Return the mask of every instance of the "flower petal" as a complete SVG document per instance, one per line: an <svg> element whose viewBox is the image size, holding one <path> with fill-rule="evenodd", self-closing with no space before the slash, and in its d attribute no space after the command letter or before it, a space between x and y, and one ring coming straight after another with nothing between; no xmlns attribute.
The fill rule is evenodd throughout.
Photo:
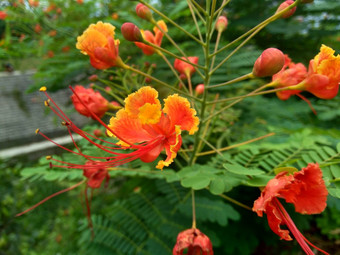
<svg viewBox="0 0 340 255"><path fill-rule="evenodd" d="M161 105L158 99L158 92L154 89L149 86L145 86L147 87L143 87L136 92L131 94L124 100L125 104L125 109L128 114L132 117L140 119L142 123L157 123L161 116ZM152 110L152 114L148 114L147 110ZM148 116L151 118L147 121ZM156 113L158 109L159 113ZM147 104L149 106L144 106Z"/></svg>
<svg viewBox="0 0 340 255"><path fill-rule="evenodd" d="M152 140L154 137L144 130L142 125L138 118L133 118L129 115L125 109L122 109L117 112L116 117L112 117L108 126L114 132L120 136L124 141L120 141L119 144L127 146L129 145L127 143L133 144L131 143L139 143ZM108 136L115 136L108 130L107 130Z"/></svg>
<svg viewBox="0 0 340 255"><path fill-rule="evenodd" d="M295 180L288 187L287 185L287 190L281 192L282 196L285 198L288 203L293 203L297 212L304 214L315 214L320 213L326 208L326 204L328 192L324 182L322 178L322 172L318 164L309 163L307 167L298 172L294 173Z"/></svg>
<svg viewBox="0 0 340 255"><path fill-rule="evenodd" d="M198 129L199 120L197 116L194 115L196 115L196 111L190 107L190 105L189 101L185 98L178 96L178 94L175 94L170 96L166 99L163 101L165 102L163 112L167 114L169 117L173 125L179 125L182 131L183 130L188 130L190 135L194 134Z"/></svg>

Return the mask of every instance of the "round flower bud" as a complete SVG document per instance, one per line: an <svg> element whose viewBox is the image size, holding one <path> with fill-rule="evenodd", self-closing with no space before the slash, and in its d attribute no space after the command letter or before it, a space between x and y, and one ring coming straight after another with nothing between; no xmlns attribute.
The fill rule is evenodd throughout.
<svg viewBox="0 0 340 255"><path fill-rule="evenodd" d="M276 73L280 71L283 67L285 62L285 58L283 53L279 50L275 48L269 48L265 50L264 50L260 56L255 62L252 72L254 76L259 77L271 76Z"/></svg>
<svg viewBox="0 0 340 255"><path fill-rule="evenodd" d="M137 3L136 10L136 14L141 18L147 20L151 20L152 18L152 14L149 8L146 6L140 3L138 5Z"/></svg>
<svg viewBox="0 0 340 255"><path fill-rule="evenodd" d="M219 16L217 20L215 25L215 29L220 33L225 30L226 30L228 23L228 21L226 17L224 16Z"/></svg>
<svg viewBox="0 0 340 255"><path fill-rule="evenodd" d="M200 84L196 86L195 90L197 95L200 95L204 93L204 84Z"/></svg>
<svg viewBox="0 0 340 255"><path fill-rule="evenodd" d="M126 40L134 42L136 41L139 42L143 41L143 37L139 29L135 24L129 22L122 24L121 30L122 34Z"/></svg>
<svg viewBox="0 0 340 255"><path fill-rule="evenodd" d="M277 13L281 11L289 6L295 2L292 0L287 0L281 4L278 8L276 12ZM296 7L295 7L291 9L283 14L282 14L281 18L287 18L291 16L295 13L296 9Z"/></svg>

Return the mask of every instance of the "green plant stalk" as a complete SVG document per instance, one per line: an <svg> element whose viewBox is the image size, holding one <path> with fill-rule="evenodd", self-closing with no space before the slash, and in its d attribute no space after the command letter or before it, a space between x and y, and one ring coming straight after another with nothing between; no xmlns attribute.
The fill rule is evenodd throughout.
<svg viewBox="0 0 340 255"><path fill-rule="evenodd" d="M250 34L254 31L263 26L264 27L277 19L283 14L293 8L299 4L301 0L296 0L294 3L281 11L273 15L259 24L242 35L219 50L212 55L214 55L218 54L228 48L232 45L239 41Z"/></svg>
<svg viewBox="0 0 340 255"><path fill-rule="evenodd" d="M223 10L225 6L229 4L230 0L224 0L221 5L219 9L215 11L214 16L220 16L220 14Z"/></svg>
<svg viewBox="0 0 340 255"><path fill-rule="evenodd" d="M196 229L196 215L195 200L195 192L192 188L191 192L192 194L192 219L193 217L192 222L192 228L195 229Z"/></svg>
<svg viewBox="0 0 340 255"><path fill-rule="evenodd" d="M162 27L158 25L156 21L154 20L150 21L156 26L157 26L160 31L162 31L162 32L167 38L175 47L184 57L187 61L189 61L190 64L192 64L188 59L188 57L183 51L170 36L166 31L164 31ZM196 67L194 64L193 66L198 74L202 77L202 80L204 77L200 70L196 68Z"/></svg>
<svg viewBox="0 0 340 255"><path fill-rule="evenodd" d="M194 0L190 0L195 6L198 10L202 12L206 17L207 15L207 14L205 10Z"/></svg>
<svg viewBox="0 0 340 255"><path fill-rule="evenodd" d="M197 38L193 35L184 29L179 25L171 19L164 14L159 11L149 4L142 0L139 0L139 2L140 2L152 10L164 19L165 19L181 31L194 40L200 44L202 44L202 42ZM154 20L152 23L156 23Z"/></svg>
<svg viewBox="0 0 340 255"><path fill-rule="evenodd" d="M200 137L201 141L202 141L212 149L213 153L211 153L211 154L215 153L222 157L223 159L224 157L222 153L221 153L219 149L218 149L209 142L203 137ZM198 156L200 156L203 154L199 153L198 152Z"/></svg>
<svg viewBox="0 0 340 255"><path fill-rule="evenodd" d="M97 85L93 85L92 87L99 90L104 92L116 99L120 104L124 105L124 101L119 97L113 93L105 90L105 89Z"/></svg>
<svg viewBox="0 0 340 255"><path fill-rule="evenodd" d="M206 66L205 73L204 84L205 86L209 86L210 80L210 74L209 70L210 62L210 55L209 51L210 45L210 41L209 34L210 36L211 26L208 25L211 24L210 19L210 0L207 0L206 5L207 18L206 27L206 40L204 49L205 63L205 68ZM196 158L196 153L197 153L199 149L200 139L200 135L201 131L203 128L203 124L202 119L204 119L206 107L207 95L207 90L204 90L203 95L203 99L201 103L200 117L201 119L198 130L195 135L194 145L192 154L189 163L189 165L191 165L195 162Z"/></svg>
<svg viewBox="0 0 340 255"><path fill-rule="evenodd" d="M269 133L263 136L258 137L244 142L232 145L218 149L217 148L214 150L202 152L197 155L199 156L203 156L212 154L217 153L222 153L220 152L225 151L242 146L248 144L258 141L271 136L275 135L275 133L271 132L273 133Z"/></svg>
<svg viewBox="0 0 340 255"><path fill-rule="evenodd" d="M274 89L261 92L257 93L250 93L246 95L236 97L232 97L224 99L208 102L207 103L207 104L211 104L220 103L226 102L234 100L242 99L255 96L267 94L283 91L288 89L286 88L277 88L279 89Z"/></svg>
<svg viewBox="0 0 340 255"><path fill-rule="evenodd" d="M239 206L245 209L252 211L252 207L251 209L250 207L239 202L238 201L231 198L223 194L220 194L219 196L234 204Z"/></svg>
<svg viewBox="0 0 340 255"><path fill-rule="evenodd" d="M210 17L208 26L211 28L210 33L208 35L209 41L210 41L214 30L212 26L214 22L214 14L216 7L216 0L212 0L212 6L210 10Z"/></svg>
<svg viewBox="0 0 340 255"><path fill-rule="evenodd" d="M254 78L254 75L252 73L248 73L248 74L241 76L232 80L228 81L227 82L215 85L212 85L206 88L209 89L216 88L228 85L242 81L248 79Z"/></svg>
<svg viewBox="0 0 340 255"><path fill-rule="evenodd" d="M129 70L136 73L149 78L162 85L170 89L179 93L179 94L183 94L188 97L193 99L199 102L203 101L202 100L194 96L192 96L164 82L150 75L132 67L127 65L126 64L123 68L127 70Z"/></svg>
<svg viewBox="0 0 340 255"><path fill-rule="evenodd" d="M241 48L253 37L265 26L261 27L256 30L247 38L231 52L228 56L217 65L210 73L212 74L219 68L227 61Z"/></svg>
<svg viewBox="0 0 340 255"><path fill-rule="evenodd" d="M196 27L196 29L198 33L200 41L204 42L203 41L202 35L197 22L196 17L194 12L193 7L190 0L187 0L187 3L191 13L193 19Z"/></svg>
<svg viewBox="0 0 340 255"><path fill-rule="evenodd" d="M216 52L219 44L222 32L223 31L219 31L217 35L216 41L215 45L214 52ZM210 67L210 73L213 68L215 61L216 55L214 55L212 59L212 61Z"/></svg>
<svg viewBox="0 0 340 255"><path fill-rule="evenodd" d="M173 73L176 77L179 83L182 83L182 81L179 76L177 72L169 61L163 53L159 52L158 53L163 59L169 67ZM183 86L183 87L186 91L188 94L189 92L186 86Z"/></svg>

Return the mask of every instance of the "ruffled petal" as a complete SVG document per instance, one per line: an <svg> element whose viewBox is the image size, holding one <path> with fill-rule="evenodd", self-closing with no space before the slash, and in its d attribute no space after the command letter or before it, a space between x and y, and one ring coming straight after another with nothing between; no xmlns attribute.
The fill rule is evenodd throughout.
<svg viewBox="0 0 340 255"><path fill-rule="evenodd" d="M108 126L118 137L121 140L119 144L127 146L134 143L139 143L152 140L154 137L144 130L142 125L138 118L133 118L128 114L126 110L122 109L117 112L116 117L112 117ZM115 136L110 130L106 130L109 136Z"/></svg>
<svg viewBox="0 0 340 255"><path fill-rule="evenodd" d="M175 129L175 135L170 138L168 138L168 143L167 143L164 145L166 152L167 157L166 160L163 160L159 161L156 167L157 168L162 170L163 168L168 166L173 162L174 158L176 158L178 150L180 149L182 142L181 134L181 130L180 126L176 126Z"/></svg>
<svg viewBox="0 0 340 255"><path fill-rule="evenodd" d="M161 105L158 99L158 92L154 89L149 86L145 86L147 87L143 87L136 92L131 94L124 100L125 104L125 109L128 114L132 117L142 120L142 123L157 123L161 116ZM150 116L146 109L152 109L152 113ZM147 117L152 117L147 121ZM157 108L159 112L157 115ZM144 105L148 104L148 106Z"/></svg>
<svg viewBox="0 0 340 255"><path fill-rule="evenodd" d="M305 168L298 172L294 173L294 182L287 186L287 190L281 192L282 195L288 203L293 203L297 212L304 214L315 214L320 213L326 208L326 204L328 192L324 182L322 178L322 172L318 164L311 163Z"/></svg>
<svg viewBox="0 0 340 255"><path fill-rule="evenodd" d="M190 107L190 105L189 101L185 98L178 96L178 94L175 94L170 96L166 99L163 101L165 102L163 112L167 114L169 117L173 125L179 125L182 130L188 130L190 135L194 134L198 129L199 120L197 116L194 115L196 115L196 111Z"/></svg>
<svg viewBox="0 0 340 255"><path fill-rule="evenodd" d="M280 238L288 241L292 240L291 235L290 237L289 232L290 231L281 229L280 227L283 223L283 218L282 220L281 215L278 210L280 210L270 202L270 203L267 204L266 208L266 212L267 216L268 224L272 231L277 234Z"/></svg>

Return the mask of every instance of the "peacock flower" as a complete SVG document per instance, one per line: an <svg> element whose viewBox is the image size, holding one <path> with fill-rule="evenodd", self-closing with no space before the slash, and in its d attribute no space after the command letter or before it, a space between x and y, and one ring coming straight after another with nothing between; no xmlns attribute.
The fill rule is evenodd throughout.
<svg viewBox="0 0 340 255"><path fill-rule="evenodd" d="M322 99L330 99L334 98L337 94L339 89L340 75L340 55L334 56L335 51L332 48L322 45L319 54L314 57L310 62L307 77L303 84L305 90Z"/></svg>
<svg viewBox="0 0 340 255"><path fill-rule="evenodd" d="M213 251L212 244L209 238L209 237L202 233L199 229L195 228L191 228L193 229L188 229L179 233L177 237L177 241L176 244L173 249L173 255L183 255L185 250L187 255L194 255L198 254L205 255L214 255Z"/></svg>
<svg viewBox="0 0 340 255"><path fill-rule="evenodd" d="M293 240L289 233L291 232L298 242L299 244L306 254L314 254L308 245L308 244L327 254L327 253L312 245L301 233L297 228L278 198L282 198L288 203L294 204L296 212L303 214L314 214L321 213L326 207L326 203L328 192L322 177L322 172L318 164L314 163L310 163L307 167L290 175L285 172L278 173L275 178L269 181L264 189L262 190L261 195L254 203L253 209L261 218L265 212L267 216L268 223L273 232L277 234L280 238L288 241ZM281 229L280 225L286 225L289 230Z"/></svg>
<svg viewBox="0 0 340 255"><path fill-rule="evenodd" d="M254 76L259 77L271 76L280 71L283 67L285 63L285 57L283 53L279 49L273 48L269 48L265 50L264 50L257 60L255 61L252 73Z"/></svg>
<svg viewBox="0 0 340 255"><path fill-rule="evenodd" d="M80 50L84 55L88 55L90 58L90 62L93 67L97 69L106 69L110 67L117 66L124 66L123 62L119 56L119 40L114 40L115 31L115 27L109 23L104 23L100 21L95 24L91 24L83 33L82 35L77 37L77 41L76 48Z"/></svg>
<svg viewBox="0 0 340 255"><path fill-rule="evenodd" d="M187 78L192 76L192 74L196 71L193 65L179 59L175 59L174 63L174 67L180 74L184 74ZM181 58L185 60L189 59L188 60L188 61L194 64L197 64L199 59L198 57L194 56L192 57L186 57L188 58L183 57Z"/></svg>
<svg viewBox="0 0 340 255"><path fill-rule="evenodd" d="M285 62L283 68L277 73L272 76L272 81L271 85L277 87L277 88L281 88L293 86L298 84L306 78L307 74L307 70L305 66L301 63L294 64L291 60L286 54L285 56ZM298 90L294 89L296 90L285 90L276 92L277 95L279 99L283 100L287 100L290 96L298 94L302 91Z"/></svg>
<svg viewBox="0 0 340 255"><path fill-rule="evenodd" d="M163 36L163 31L166 32L168 31L166 23L162 20L161 20L157 22L157 27L156 25L153 29L154 35L151 31L145 30L140 30L144 40L159 47L160 47L162 42ZM135 42L135 45L141 49L145 55L151 55L155 53L156 49L141 42ZM161 29L158 28L160 27Z"/></svg>
<svg viewBox="0 0 340 255"><path fill-rule="evenodd" d="M165 166L169 166L173 161L182 143L181 132L184 130L188 131L192 136L198 129L199 118L195 116L197 112L191 108L188 100L175 94L168 97L164 100L164 107L162 110L160 101L158 99L158 91L148 86L140 89L136 92L129 95L125 100L125 107L117 112L116 117L111 118L107 134L114 136L111 131L113 131L120 136L118 144L128 147L132 144L148 144L153 146L139 157L144 162L151 162L157 159L157 158L164 149L167 156L167 158L158 162L156 168L161 169Z"/></svg>
<svg viewBox="0 0 340 255"><path fill-rule="evenodd" d="M289 6L293 4L295 2L292 0L286 0L285 2L281 3L276 12L277 13L285 9ZM281 18L287 18L291 16L295 13L297 7L296 6L294 7L283 14L282 13Z"/></svg>
<svg viewBox="0 0 340 255"><path fill-rule="evenodd" d="M91 88L86 88L80 85L76 85L74 89L77 95L77 97L74 93L71 97L73 103L76 110L81 114L87 117L92 117L92 113L93 113L100 118L104 116L104 115L109 109L109 102L97 91L95 91ZM84 105L85 103L86 107Z"/></svg>

